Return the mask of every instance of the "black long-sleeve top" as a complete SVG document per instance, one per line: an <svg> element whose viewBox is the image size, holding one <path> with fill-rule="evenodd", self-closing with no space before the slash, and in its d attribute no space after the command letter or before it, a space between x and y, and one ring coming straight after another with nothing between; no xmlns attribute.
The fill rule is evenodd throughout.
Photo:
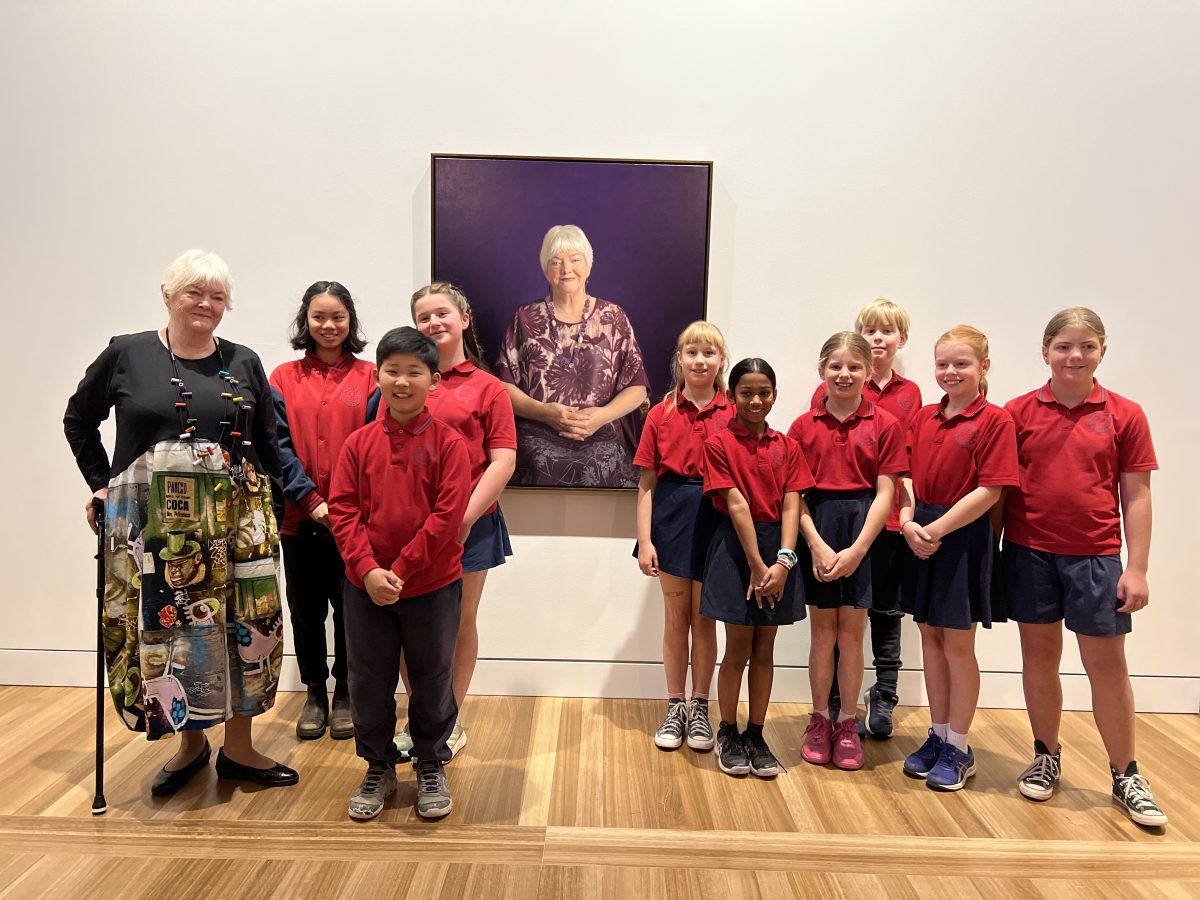
<svg viewBox="0 0 1200 900"><path fill-rule="evenodd" d="M180 418L175 405L180 399L179 389L170 381L174 377L170 354L155 331L113 337L108 346L90 366L67 404L63 427L79 468L92 491L102 488L156 442L180 439ZM218 374L223 365L239 381L237 392L252 409L238 414L252 445L235 447L258 469L278 481L280 470L272 392L258 355L249 348L221 339L221 352L196 360L178 358L179 375L193 395L188 401L191 416L197 418L195 439L217 441L221 432L220 420L232 418L233 408L220 394L230 389ZM111 462L101 440L99 426L116 407L116 446ZM232 442L227 430L225 444L228 450Z"/></svg>

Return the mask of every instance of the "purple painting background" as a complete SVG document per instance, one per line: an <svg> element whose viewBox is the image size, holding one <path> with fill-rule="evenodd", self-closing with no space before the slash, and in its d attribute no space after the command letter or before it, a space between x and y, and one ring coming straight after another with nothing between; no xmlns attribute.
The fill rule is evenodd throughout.
<svg viewBox="0 0 1200 900"><path fill-rule="evenodd" d="M576 224L588 235L595 255L587 293L619 304L628 315L644 357L653 403L669 388L669 367L677 336L687 324L705 315L710 173L710 163L655 163L433 156L433 280L449 280L464 289L474 311L476 327L490 365L494 365L505 332L518 306L546 296L549 288L538 259L543 235L554 224Z"/></svg>

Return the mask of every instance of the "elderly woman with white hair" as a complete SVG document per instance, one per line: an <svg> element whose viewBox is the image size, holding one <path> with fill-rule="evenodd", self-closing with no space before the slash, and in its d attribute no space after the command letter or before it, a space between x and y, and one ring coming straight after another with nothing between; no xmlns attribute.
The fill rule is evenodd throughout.
<svg viewBox="0 0 1200 900"><path fill-rule="evenodd" d="M173 795L208 765L211 753L205 729L224 721L224 741L216 762L217 777L270 787L297 784L298 773L256 751L252 739L252 718L270 709L275 700L283 651L281 605L277 577L279 540L267 475L279 472L271 389L257 354L214 335L231 302L232 281L225 262L214 254L193 249L170 264L160 288L168 319L162 329L115 337L87 370L67 407L63 424L76 461L93 494L86 507L89 524L95 532L94 500L105 504L105 584L103 627L110 691L125 725L154 739L181 734L178 750L152 780L153 796ZM115 448L111 460L102 443L98 425L116 408Z"/></svg>
<svg viewBox="0 0 1200 900"><path fill-rule="evenodd" d="M518 307L506 334L496 374L506 384L517 418L517 464L511 484L545 486L637 487L639 473L632 462L636 444L636 430L629 416L645 402L650 387L633 329L624 311L616 304L587 294L587 280L593 264L593 249L584 232L575 225L552 226L543 239L540 261L550 289L546 298Z"/></svg>

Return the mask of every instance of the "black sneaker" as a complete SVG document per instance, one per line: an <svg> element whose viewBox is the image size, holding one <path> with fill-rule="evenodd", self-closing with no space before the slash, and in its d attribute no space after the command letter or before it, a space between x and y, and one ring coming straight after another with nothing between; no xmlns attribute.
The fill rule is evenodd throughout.
<svg viewBox="0 0 1200 900"><path fill-rule="evenodd" d="M745 775L751 773L750 761L743 743L742 737L737 730L736 726L732 724L721 722L717 736L718 764L721 771L731 775Z"/></svg>
<svg viewBox="0 0 1200 900"><path fill-rule="evenodd" d="M668 700L665 716L654 737L654 742L659 748L669 750L677 749L683 744L688 724L688 708L686 703L680 699L674 698Z"/></svg>
<svg viewBox="0 0 1200 900"><path fill-rule="evenodd" d="M780 764L771 752L763 737L759 735L753 735L748 732L742 734L742 742L749 759L749 771L759 777L768 778L778 776L780 769Z"/></svg>
<svg viewBox="0 0 1200 900"><path fill-rule="evenodd" d="M866 707L865 726L867 732L876 737L883 739L890 738L893 733L893 710L898 701L898 695L882 688L878 685L874 685L867 693L864 698L864 703Z"/></svg>
<svg viewBox="0 0 1200 900"><path fill-rule="evenodd" d="M1050 799L1055 791L1061 772L1061 746L1051 754L1045 744L1039 740L1035 740L1034 750L1036 755L1033 760L1020 776L1018 782L1018 788L1021 794L1030 800L1043 801Z"/></svg>
<svg viewBox="0 0 1200 900"><path fill-rule="evenodd" d="M1123 775L1110 767L1113 781L1112 800L1122 808L1135 823L1149 827L1164 826L1169 822L1166 814L1158 807L1151 792L1149 781L1139 774L1136 762L1131 762Z"/></svg>

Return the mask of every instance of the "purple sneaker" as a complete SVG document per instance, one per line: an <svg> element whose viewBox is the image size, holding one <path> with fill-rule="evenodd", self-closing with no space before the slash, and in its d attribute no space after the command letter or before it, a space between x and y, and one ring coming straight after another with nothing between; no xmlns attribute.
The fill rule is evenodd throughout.
<svg viewBox="0 0 1200 900"><path fill-rule="evenodd" d="M926 784L933 789L943 791L956 791L961 789L969 778L975 775L976 770L973 751L969 746L965 753L948 742L943 742L941 752L936 763L927 775Z"/></svg>
<svg viewBox="0 0 1200 900"><path fill-rule="evenodd" d="M903 767L904 773L911 777L925 779L938 760L942 751L943 740L930 728L928 732L928 737L922 746L906 758Z"/></svg>

